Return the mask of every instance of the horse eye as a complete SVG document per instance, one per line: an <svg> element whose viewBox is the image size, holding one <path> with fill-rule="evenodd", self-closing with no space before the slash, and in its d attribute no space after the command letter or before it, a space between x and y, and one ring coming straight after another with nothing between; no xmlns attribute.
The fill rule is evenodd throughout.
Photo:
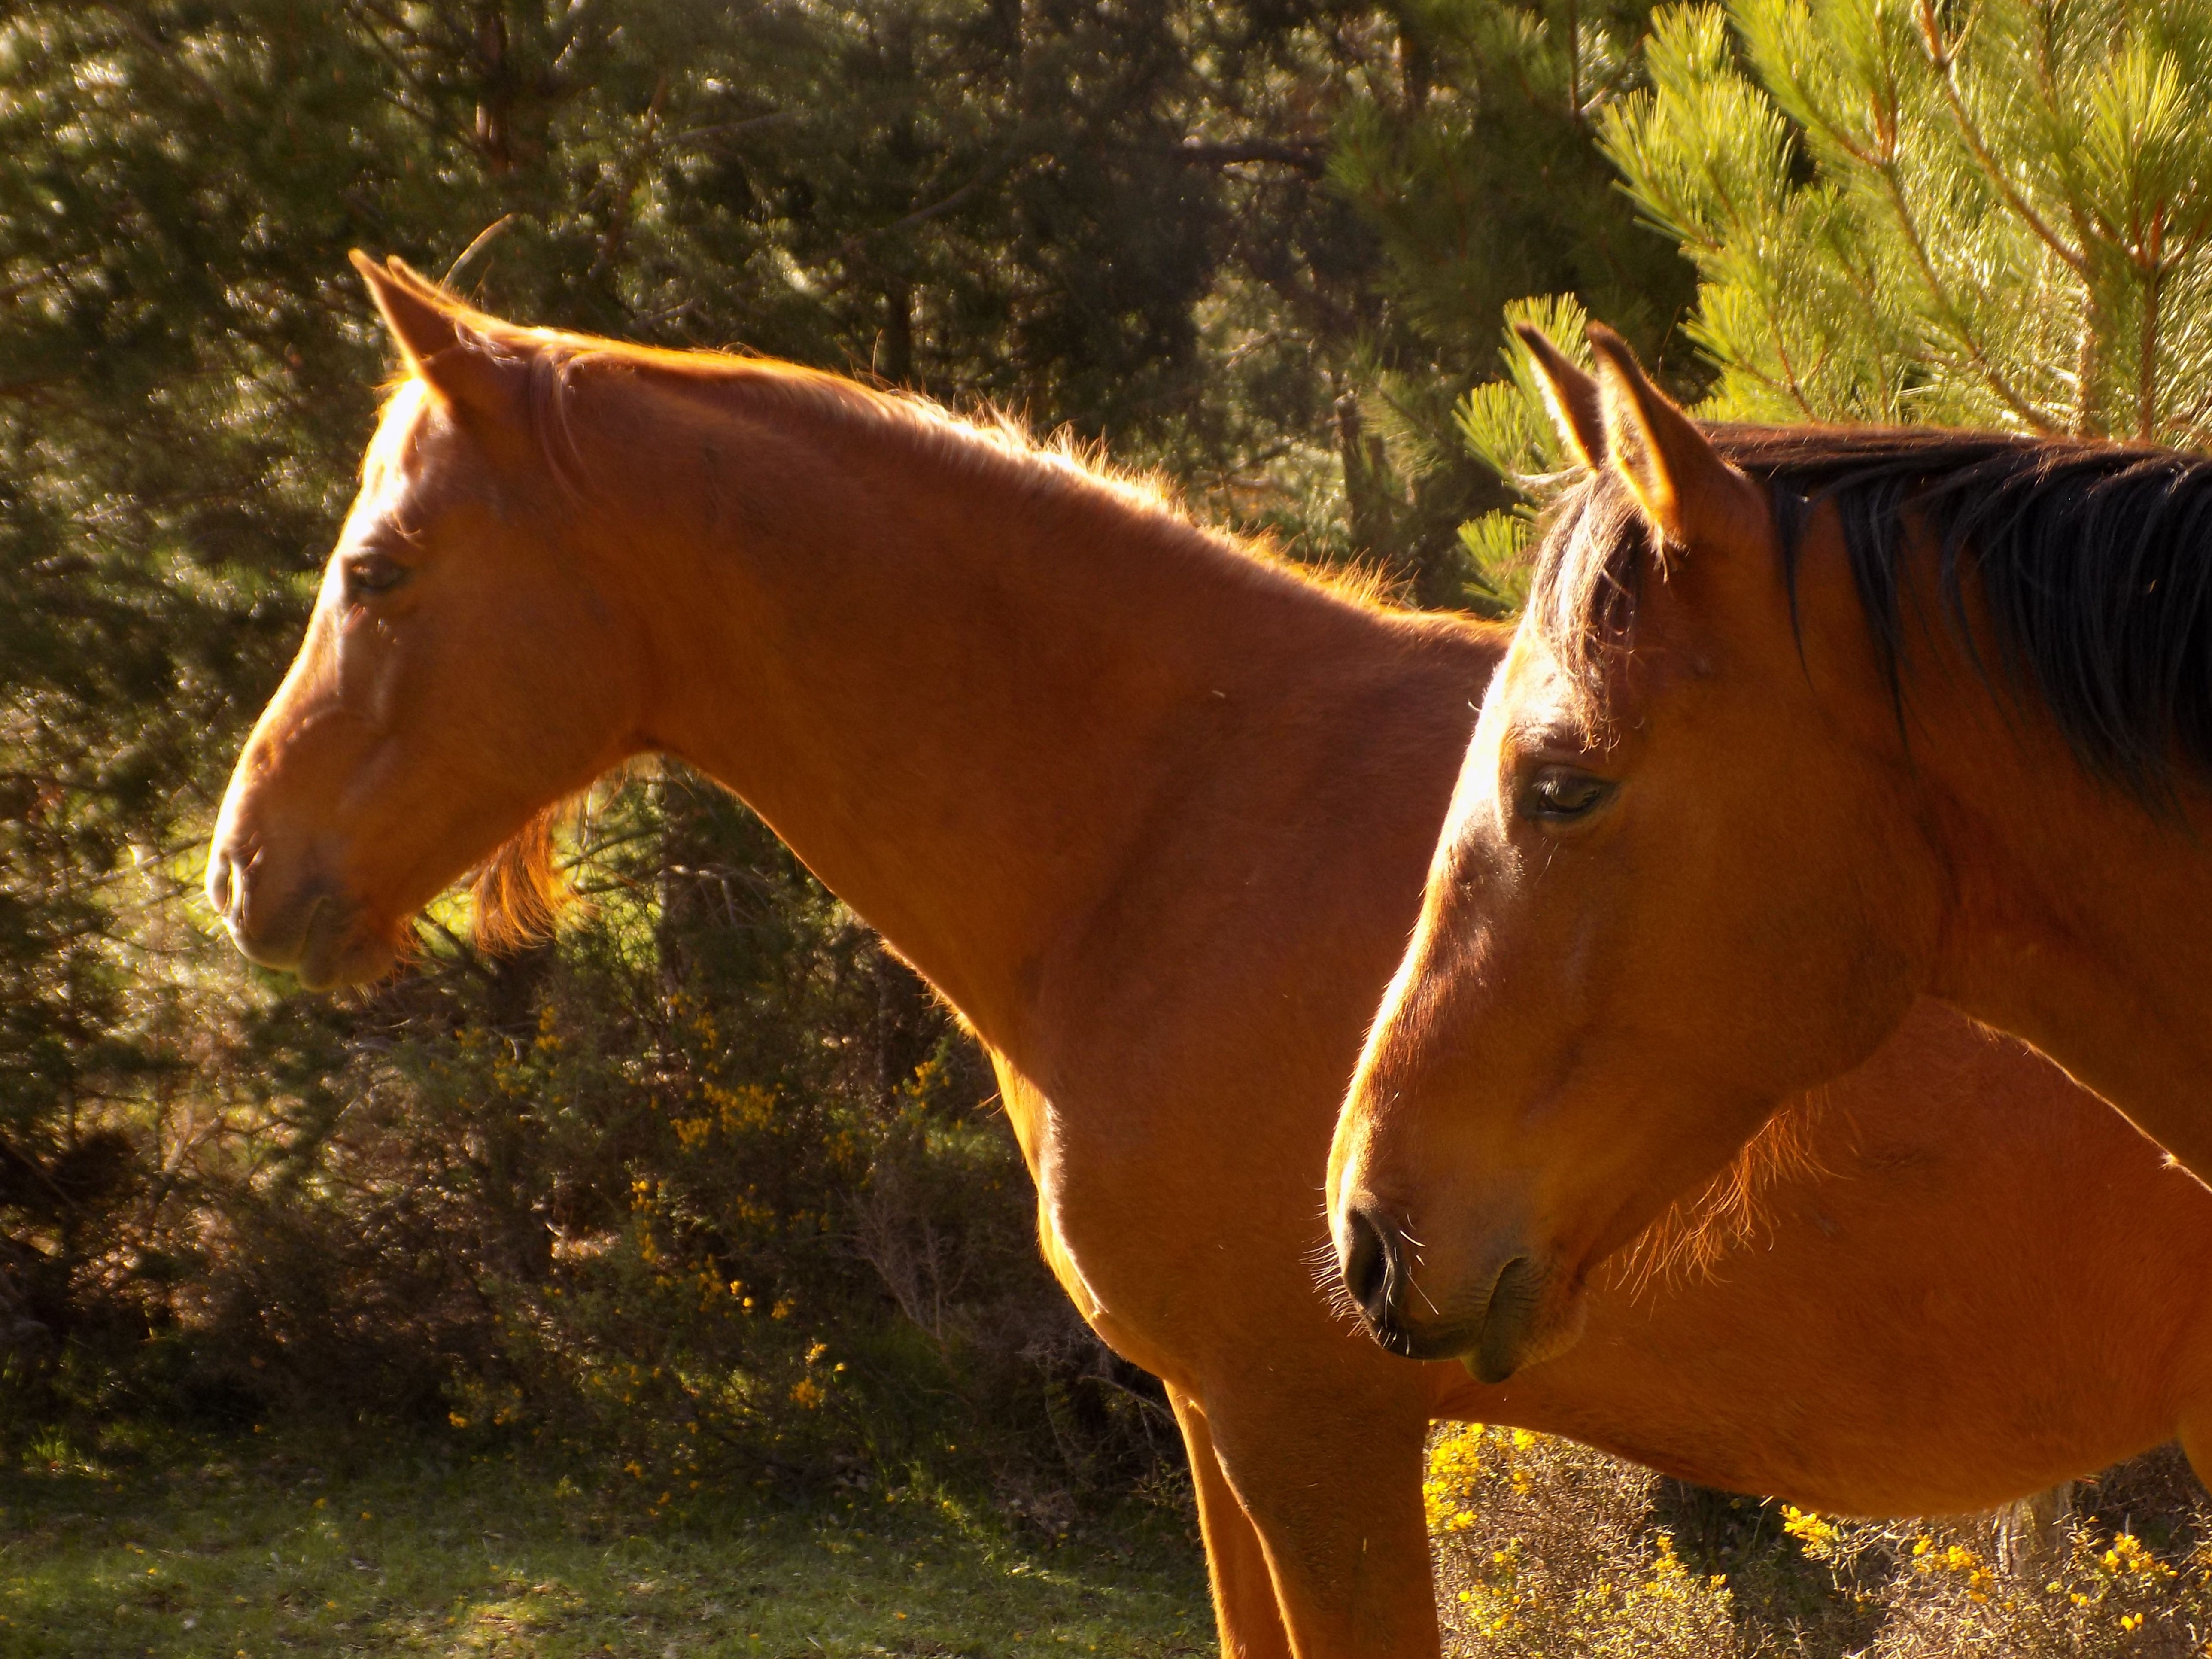
<svg viewBox="0 0 2212 1659"><path fill-rule="evenodd" d="M382 554L368 554L348 561L343 568L344 590L349 603L387 592L404 582L410 573L406 567Z"/></svg>
<svg viewBox="0 0 2212 1659"><path fill-rule="evenodd" d="M1536 821L1559 823L1576 821L1588 815L1611 796L1615 787L1612 782L1571 767L1555 764L1539 768L1527 779L1519 793L1516 808L1522 817Z"/></svg>

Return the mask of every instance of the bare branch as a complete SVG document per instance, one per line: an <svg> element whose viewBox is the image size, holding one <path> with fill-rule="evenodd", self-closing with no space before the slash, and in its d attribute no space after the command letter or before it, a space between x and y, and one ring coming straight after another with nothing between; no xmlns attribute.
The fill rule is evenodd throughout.
<svg viewBox="0 0 2212 1659"><path fill-rule="evenodd" d="M1222 166L1262 162L1287 167L1316 179L1325 172L1327 145L1317 142L1281 141L1260 138L1218 142L1188 138L1168 152L1174 158L1193 165Z"/></svg>

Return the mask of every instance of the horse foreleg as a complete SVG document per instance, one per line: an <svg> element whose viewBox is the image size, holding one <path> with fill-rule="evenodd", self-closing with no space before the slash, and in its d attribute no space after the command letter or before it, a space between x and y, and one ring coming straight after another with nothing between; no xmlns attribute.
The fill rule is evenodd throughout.
<svg viewBox="0 0 2212 1659"><path fill-rule="evenodd" d="M1223 1659L1289 1659L1292 1650L1278 1605L1272 1576L1257 1533L1223 1474L1205 1417L1190 1396L1170 1383L1166 1391L1184 1437L1194 1481Z"/></svg>
<svg viewBox="0 0 2212 1659"><path fill-rule="evenodd" d="M1404 1389L1380 1400L1353 1385L1331 1394L1306 1377L1288 1389L1279 1374L1229 1387L1206 1386L1201 1408L1215 1457L1264 1554L1291 1653L1303 1659L1433 1659L1440 1651L1420 1488L1426 1425L1425 1401Z"/></svg>

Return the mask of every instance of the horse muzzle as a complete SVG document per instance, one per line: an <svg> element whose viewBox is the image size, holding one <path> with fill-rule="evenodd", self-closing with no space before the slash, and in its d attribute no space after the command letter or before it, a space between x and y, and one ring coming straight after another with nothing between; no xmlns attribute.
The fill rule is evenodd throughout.
<svg viewBox="0 0 2212 1659"><path fill-rule="evenodd" d="M246 853L219 841L210 852L206 880L207 896L241 953L258 966L294 974L306 989L323 990L377 978L390 969L397 955L387 939L369 923L362 907L346 899L333 884L312 877L287 882L272 873L265 848Z"/></svg>
<svg viewBox="0 0 2212 1659"><path fill-rule="evenodd" d="M1562 1296L1557 1266L1550 1253L1537 1254L1504 1241L1482 1255L1486 1266L1453 1285L1447 1275L1425 1273L1419 1258L1422 1252L1400 1219L1370 1197L1357 1196L1340 1209L1336 1242L1342 1285L1375 1340L1390 1352L1417 1360L1457 1358L1482 1382L1501 1383L1522 1368L1570 1347L1581 1333L1583 1311L1580 1296Z"/></svg>

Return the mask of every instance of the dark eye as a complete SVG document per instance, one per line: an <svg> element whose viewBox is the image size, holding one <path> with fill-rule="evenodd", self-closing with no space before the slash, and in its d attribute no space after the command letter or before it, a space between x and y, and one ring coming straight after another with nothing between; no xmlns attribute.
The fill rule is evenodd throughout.
<svg viewBox="0 0 2212 1659"><path fill-rule="evenodd" d="M345 598L349 605L389 592L402 584L410 574L406 567L387 556L370 552L347 560L343 569Z"/></svg>
<svg viewBox="0 0 2212 1659"><path fill-rule="evenodd" d="M1522 817L1539 822L1557 824L1572 822L1586 817L1611 796L1616 786L1610 781L1569 766L1552 764L1538 768L1522 781L1516 807Z"/></svg>

